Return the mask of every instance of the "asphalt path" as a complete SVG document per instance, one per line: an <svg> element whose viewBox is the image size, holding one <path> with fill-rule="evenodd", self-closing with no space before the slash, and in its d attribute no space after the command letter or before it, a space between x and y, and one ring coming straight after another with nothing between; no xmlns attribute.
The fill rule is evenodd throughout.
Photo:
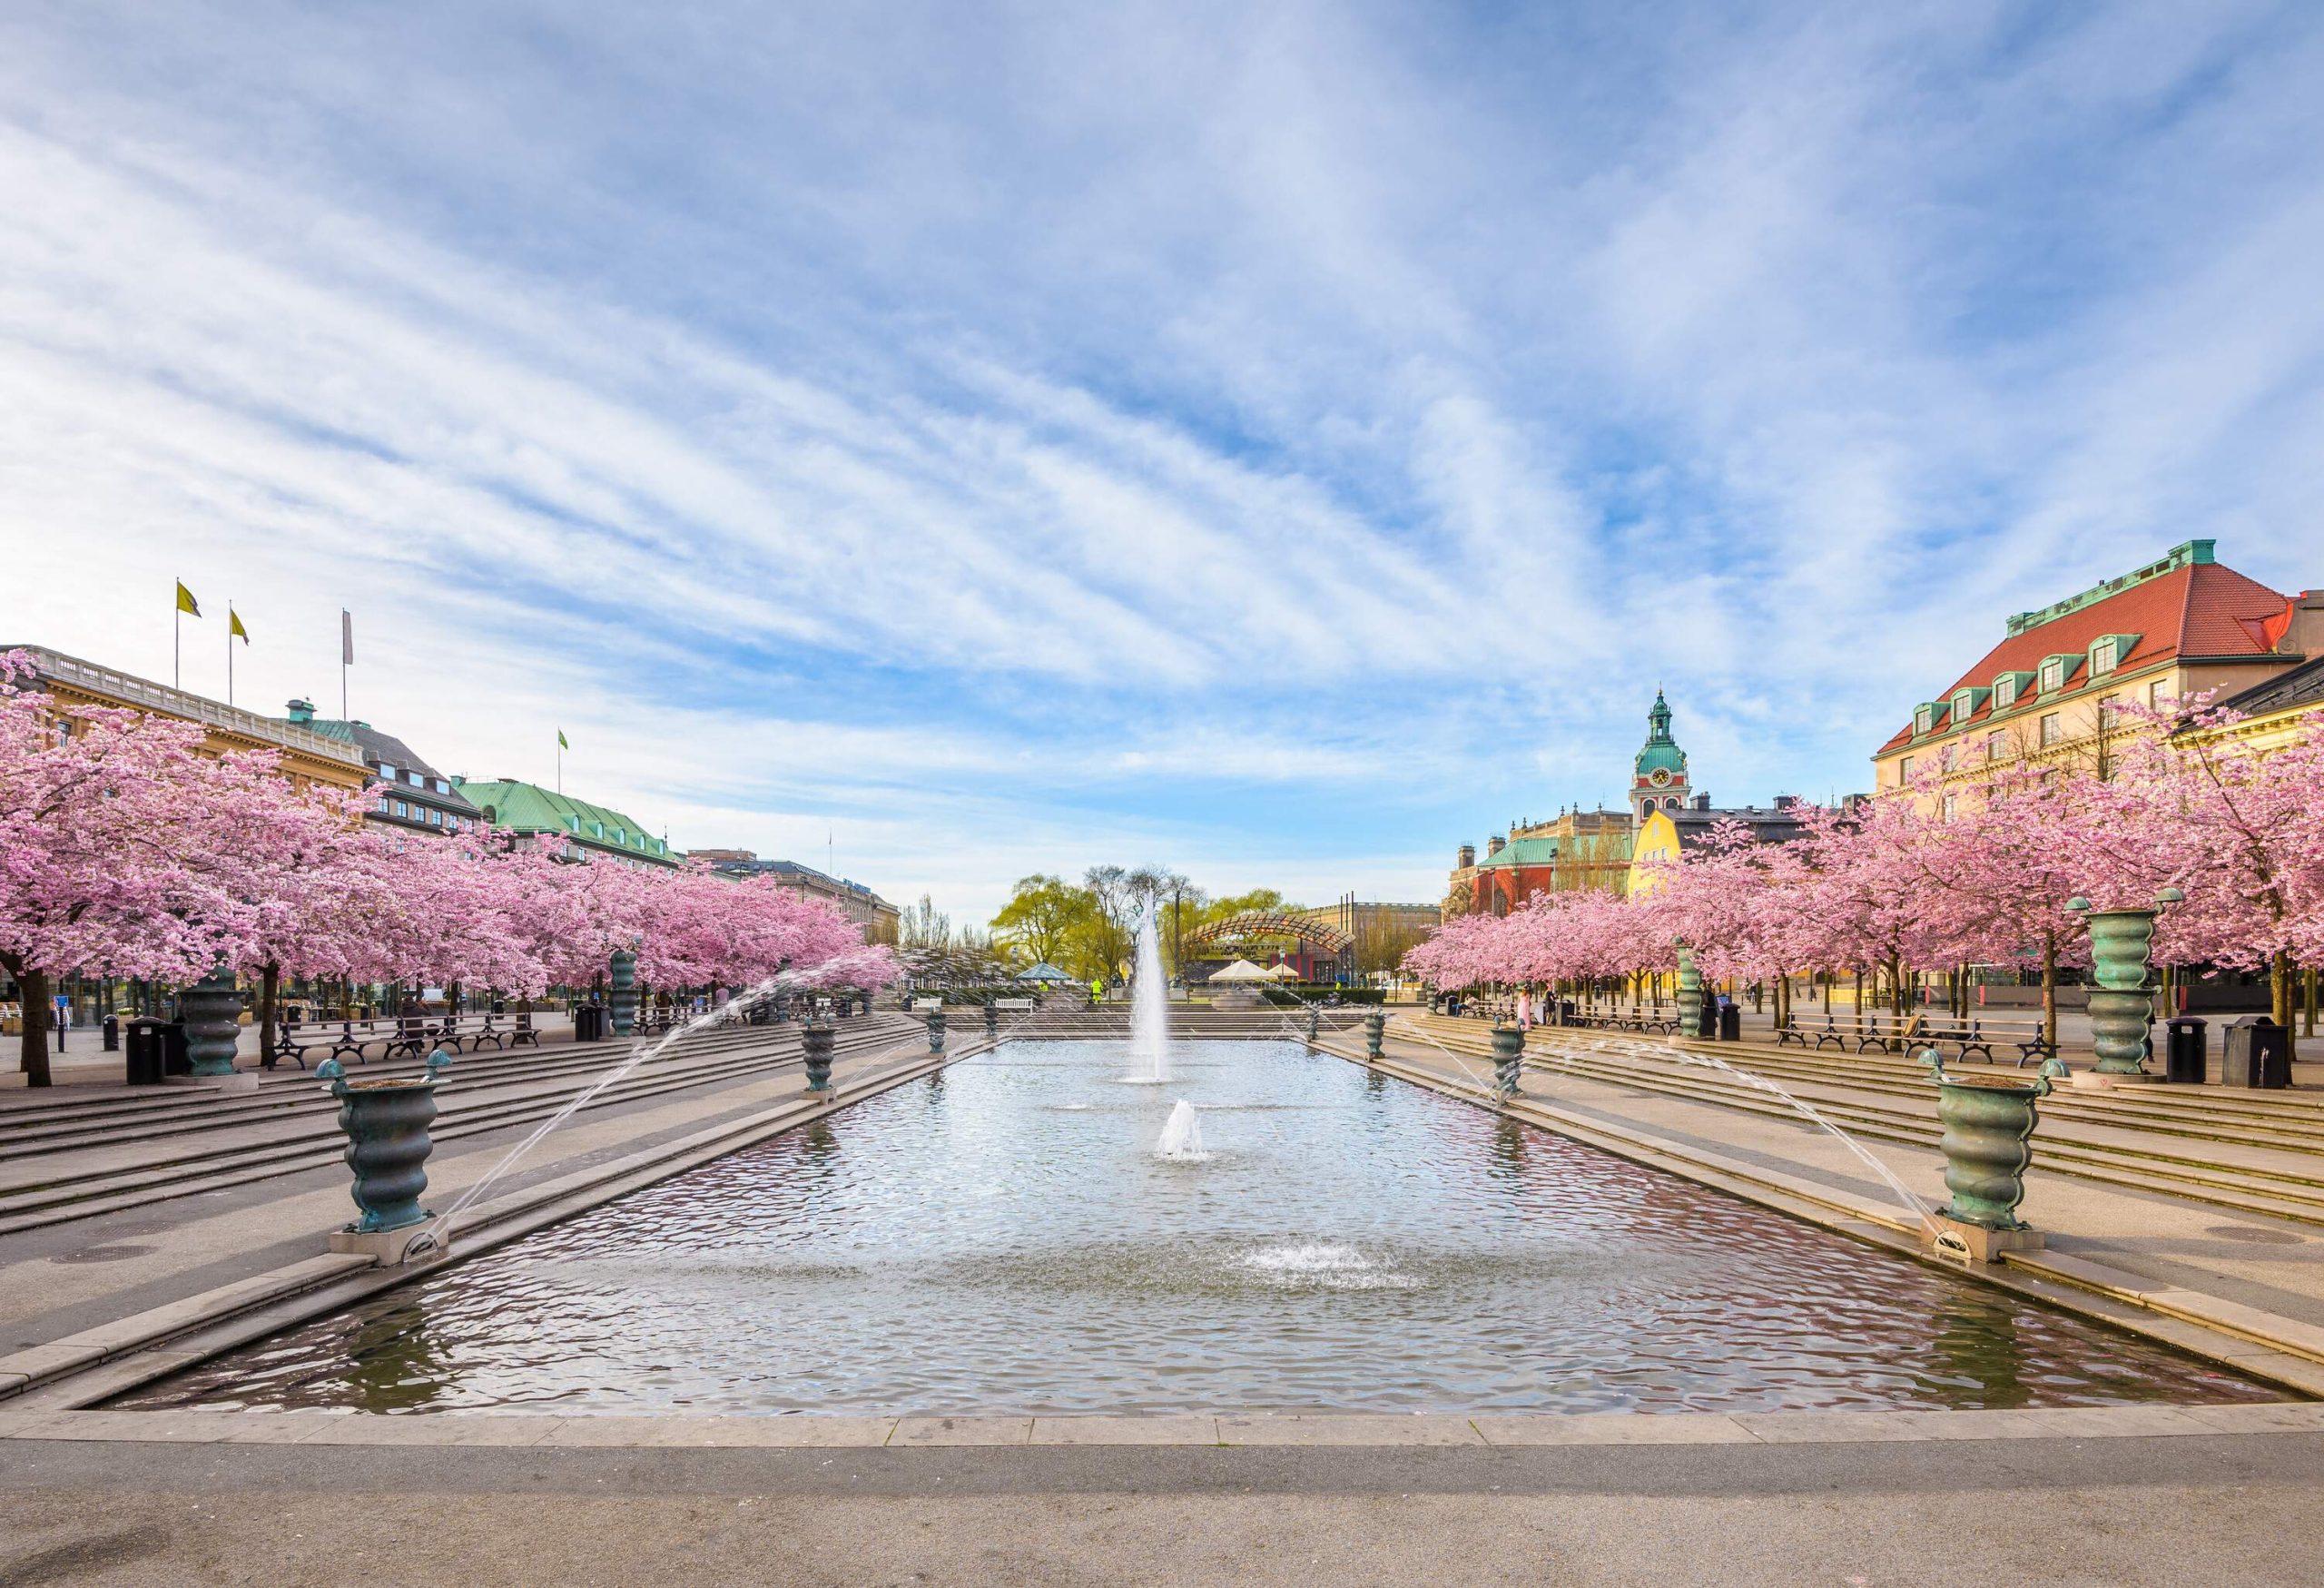
<svg viewBox="0 0 2324 1588"><path fill-rule="evenodd" d="M1737 1445L1492 1448L510 1449L14 1442L0 1453L0 1584L1367 1584L1833 1583L2276 1584L2324 1583L2324 1434L2230 1436Z"/></svg>

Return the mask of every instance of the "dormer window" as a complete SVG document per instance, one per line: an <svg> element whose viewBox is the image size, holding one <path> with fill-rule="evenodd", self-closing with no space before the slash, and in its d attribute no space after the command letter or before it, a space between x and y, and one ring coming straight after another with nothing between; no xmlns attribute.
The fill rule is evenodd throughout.
<svg viewBox="0 0 2324 1588"><path fill-rule="evenodd" d="M2140 636L2136 635L2102 635L2092 645L2089 654L2089 664L2093 676L2111 673L2124 661L2134 648Z"/></svg>
<svg viewBox="0 0 2324 1588"><path fill-rule="evenodd" d="M1917 708L1915 717L1915 734L1924 735L1935 732L1946 708L1940 703L1925 703Z"/></svg>
<svg viewBox="0 0 2324 1588"><path fill-rule="evenodd" d="M2053 655L2043 658L2040 670L2040 689L2043 694L2051 694L2064 688L2083 659L2080 655Z"/></svg>
<svg viewBox="0 0 2324 1588"><path fill-rule="evenodd" d="M377 768L380 778L389 781L396 781L399 775L398 769L394 764L381 762Z"/></svg>
<svg viewBox="0 0 2324 1588"><path fill-rule="evenodd" d="M1994 685L1995 711L2006 710L2017 705L2028 686L2034 682L2034 675L2019 670L1997 676Z"/></svg>

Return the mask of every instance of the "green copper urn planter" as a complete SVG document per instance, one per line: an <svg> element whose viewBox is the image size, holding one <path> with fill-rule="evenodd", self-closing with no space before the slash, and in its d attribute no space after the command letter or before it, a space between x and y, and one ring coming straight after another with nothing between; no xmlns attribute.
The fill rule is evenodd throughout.
<svg viewBox="0 0 2324 1588"><path fill-rule="evenodd" d="M941 1053L944 1050L946 1035L946 1020L944 1007L940 1001L929 1010L927 1022L929 1050L930 1053Z"/></svg>
<svg viewBox="0 0 2324 1588"><path fill-rule="evenodd" d="M2031 1080L2014 1077L1947 1075L1934 1048L1920 1056L1939 1089L1938 1110L1948 1202L1935 1211L1937 1218L1950 1228L1950 1248L1985 1261L1994 1260L2004 1250L2039 1248L2042 1238L2016 1217L2024 1194L2024 1175L2031 1161L2030 1138L2038 1122L2037 1103L2068 1070L2060 1060L2046 1060Z"/></svg>
<svg viewBox="0 0 2324 1588"><path fill-rule="evenodd" d="M419 1205L428 1185L425 1164L433 1149L428 1129L438 1112L434 1092L442 1071L451 1063L449 1056L439 1048L429 1056L424 1074L415 1077L383 1077L350 1081L338 1059L327 1060L314 1071L340 1101L338 1123L349 1140L343 1157L353 1174L350 1194L361 1216L332 1239L334 1249L369 1250L389 1263L400 1260L405 1242L375 1240L423 1223L430 1215Z"/></svg>
<svg viewBox="0 0 2324 1588"><path fill-rule="evenodd" d="M612 953L609 970L609 1003L611 1030L616 1037L628 1038L634 1035L638 998L635 981L636 956L629 951L620 950Z"/></svg>
<svg viewBox="0 0 2324 1588"><path fill-rule="evenodd" d="M1681 942L1678 946L1677 993L1679 1031L1681 1037L1705 1041L1716 1035L1715 1030L1704 1030L1703 1012L1703 981L1690 946Z"/></svg>
<svg viewBox="0 0 2324 1588"><path fill-rule="evenodd" d="M240 1028L241 1001L232 971L222 961L202 980L182 991L179 1001L192 1075L198 1079L215 1079L236 1075L235 1058Z"/></svg>
<svg viewBox="0 0 2324 1588"><path fill-rule="evenodd" d="M1381 1011L1375 1010L1364 1017L1363 1026L1367 1058L1375 1060L1382 1057L1384 1034L1385 1016Z"/></svg>
<svg viewBox="0 0 2324 1588"><path fill-rule="evenodd" d="M826 1095L832 1090L831 1079L835 1033L833 1026L821 1016L810 1016L802 1028L803 1053L808 1092Z"/></svg>
<svg viewBox="0 0 2324 1588"><path fill-rule="evenodd" d="M1503 1099L1514 1096L1520 1088L1526 1033L1518 1027L1497 1021L1491 1033L1493 1054L1496 1090Z"/></svg>
<svg viewBox="0 0 2324 1588"><path fill-rule="evenodd" d="M2153 1011L2154 985L2152 973L2152 947L2158 912L2155 908L2097 910L2085 898L2070 901L2068 908L2084 915L2091 941L2093 986L2087 996L2098 1076L2152 1080L2143 1069L2152 1046L2149 1031ZM2158 905L2178 902L2182 896L2177 889L2166 889L2158 896Z"/></svg>

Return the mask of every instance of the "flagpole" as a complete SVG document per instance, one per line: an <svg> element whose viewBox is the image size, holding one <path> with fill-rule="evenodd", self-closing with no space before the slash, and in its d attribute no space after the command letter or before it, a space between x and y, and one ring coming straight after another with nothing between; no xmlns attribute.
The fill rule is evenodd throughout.
<svg viewBox="0 0 2324 1588"><path fill-rule="evenodd" d="M173 590L173 689L182 689L182 613Z"/></svg>
<svg viewBox="0 0 2324 1588"><path fill-rule="evenodd" d="M228 703L231 707L233 704L233 636L234 613L230 597L229 606L230 621L227 626L226 646L228 656Z"/></svg>

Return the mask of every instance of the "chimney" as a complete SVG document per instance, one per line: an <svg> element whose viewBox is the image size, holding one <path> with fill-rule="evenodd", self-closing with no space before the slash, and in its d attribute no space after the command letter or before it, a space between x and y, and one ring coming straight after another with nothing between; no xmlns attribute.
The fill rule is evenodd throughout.
<svg viewBox="0 0 2324 1588"><path fill-rule="evenodd" d="M1488 858L1497 854L1506 846L1506 838L1502 835L1492 835L1488 838L1486 853Z"/></svg>
<svg viewBox="0 0 2324 1588"><path fill-rule="evenodd" d="M1787 811L1792 809L1799 803L1797 795L1786 794L1777 794L1773 800L1773 808L1777 811Z"/></svg>
<svg viewBox="0 0 2324 1588"><path fill-rule="evenodd" d="M312 703L302 698L294 698L288 702L287 711L289 722L296 725L307 726L311 725L315 717L315 708Z"/></svg>
<svg viewBox="0 0 2324 1588"><path fill-rule="evenodd" d="M1710 797L1706 792L1693 795L1693 808L1699 812L1709 812L1711 808Z"/></svg>
<svg viewBox="0 0 2324 1588"><path fill-rule="evenodd" d="M1463 843L1458 847L1458 866L1462 869L1472 868L1476 863L1476 851L1474 845Z"/></svg>

